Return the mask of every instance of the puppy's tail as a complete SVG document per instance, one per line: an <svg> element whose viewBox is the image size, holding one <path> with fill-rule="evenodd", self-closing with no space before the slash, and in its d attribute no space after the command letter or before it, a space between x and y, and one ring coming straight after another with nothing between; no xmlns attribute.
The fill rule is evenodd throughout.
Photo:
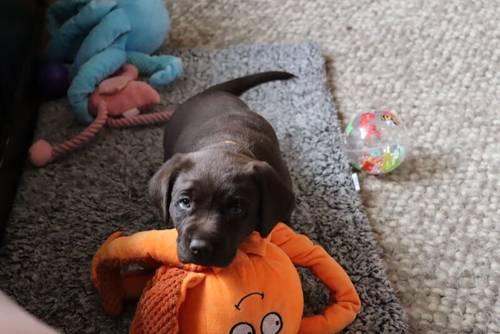
<svg viewBox="0 0 500 334"><path fill-rule="evenodd" d="M271 81L278 80L287 80L295 77L296 76L288 72L280 71L269 71L255 74L239 78L218 84L207 89L204 93L219 91L227 92L237 96L239 96L248 90L260 84Z"/></svg>

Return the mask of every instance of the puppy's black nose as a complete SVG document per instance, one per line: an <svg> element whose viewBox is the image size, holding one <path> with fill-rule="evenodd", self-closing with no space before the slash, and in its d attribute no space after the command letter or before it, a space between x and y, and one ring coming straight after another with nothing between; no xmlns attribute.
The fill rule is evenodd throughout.
<svg viewBox="0 0 500 334"><path fill-rule="evenodd" d="M213 249L212 245L207 241L202 239L192 239L190 243L189 247L191 251L194 255L207 255L212 253Z"/></svg>

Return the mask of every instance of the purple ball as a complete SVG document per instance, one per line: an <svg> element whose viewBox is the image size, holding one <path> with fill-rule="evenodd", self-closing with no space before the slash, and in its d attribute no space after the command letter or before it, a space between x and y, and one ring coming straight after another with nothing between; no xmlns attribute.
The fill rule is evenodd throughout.
<svg viewBox="0 0 500 334"><path fill-rule="evenodd" d="M70 83L69 76L69 72L66 66L62 64L47 64L42 66L39 72L39 85L41 93L44 98L51 99L55 99L60 98L65 96L68 89Z"/></svg>

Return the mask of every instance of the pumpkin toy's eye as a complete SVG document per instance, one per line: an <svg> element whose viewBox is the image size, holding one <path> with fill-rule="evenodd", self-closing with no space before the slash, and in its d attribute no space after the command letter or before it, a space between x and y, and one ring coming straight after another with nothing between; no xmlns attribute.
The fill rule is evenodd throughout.
<svg viewBox="0 0 500 334"><path fill-rule="evenodd" d="M255 334L255 331L252 325L248 323L242 322L241 322L232 327L230 334Z"/></svg>
<svg viewBox="0 0 500 334"><path fill-rule="evenodd" d="M262 334L276 334L280 332L283 326L283 322L279 314L275 312L271 312L266 315L263 319L261 323L261 330Z"/></svg>

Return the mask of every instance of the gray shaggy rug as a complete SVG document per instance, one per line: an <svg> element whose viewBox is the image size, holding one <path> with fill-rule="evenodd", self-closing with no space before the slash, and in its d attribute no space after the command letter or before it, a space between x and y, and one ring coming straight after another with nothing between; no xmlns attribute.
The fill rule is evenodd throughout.
<svg viewBox="0 0 500 334"><path fill-rule="evenodd" d="M0 251L0 288L41 319L66 333L126 333L133 311L132 304L123 317L113 318L105 315L89 278L91 257L104 239L114 230L123 229L128 233L162 227L159 218L147 199L147 181L162 162L161 127L150 127L121 130L106 129L85 149L43 169L27 168L7 231L5 244ZM292 223L293 227L325 247L349 273L362 300L363 308L355 322L347 329L346 333L398 333L407 331L404 313L388 281L359 198L352 185L350 169L340 146L339 125L325 77L324 60L316 44L300 44L244 47L221 50L192 49L179 52L185 64L184 77L162 93L163 104L177 103L213 84L251 73L269 70L287 70L299 78L286 82L272 82L251 90L243 96L252 109L266 117L275 128L281 144L281 149L291 171L297 198L297 206ZM46 103L41 112L37 136L57 142L80 130L72 120L65 101ZM306 313L320 312L329 299L322 285L307 272L301 271L306 303Z"/></svg>

